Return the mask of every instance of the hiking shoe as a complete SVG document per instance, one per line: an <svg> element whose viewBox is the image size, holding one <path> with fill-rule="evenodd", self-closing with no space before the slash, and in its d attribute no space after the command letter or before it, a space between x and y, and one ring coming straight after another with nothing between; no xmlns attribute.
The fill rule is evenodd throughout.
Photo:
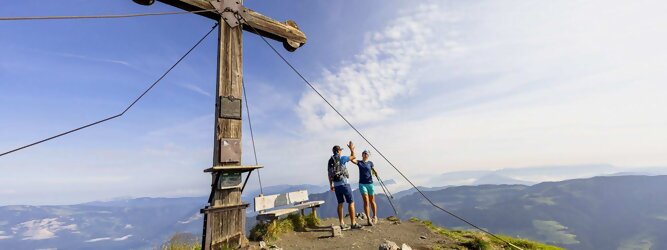
<svg viewBox="0 0 667 250"><path fill-rule="evenodd" d="M362 226L357 223L354 224L350 227L353 229L359 229L364 228Z"/></svg>
<svg viewBox="0 0 667 250"><path fill-rule="evenodd" d="M340 226L341 230L346 230L350 229L350 226L349 226L345 224L341 224Z"/></svg>

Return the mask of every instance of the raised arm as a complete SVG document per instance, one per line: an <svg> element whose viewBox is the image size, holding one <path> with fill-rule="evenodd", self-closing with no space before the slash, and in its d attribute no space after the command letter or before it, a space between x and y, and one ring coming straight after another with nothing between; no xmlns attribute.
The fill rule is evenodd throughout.
<svg viewBox="0 0 667 250"><path fill-rule="evenodd" d="M355 154L355 147L352 141L350 141L347 145L351 152L350 155L350 161L355 164L357 164L357 162Z"/></svg>

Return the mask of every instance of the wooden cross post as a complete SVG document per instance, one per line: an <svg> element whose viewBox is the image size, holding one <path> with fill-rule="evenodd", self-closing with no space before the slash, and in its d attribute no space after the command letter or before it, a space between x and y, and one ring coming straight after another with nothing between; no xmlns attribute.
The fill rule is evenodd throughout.
<svg viewBox="0 0 667 250"><path fill-rule="evenodd" d="M157 0L163 3L188 11L208 10L215 9L215 12L198 12L199 15L219 21L218 60L215 117L213 166L204 171L212 174L211 194L208 201L209 205L200 211L204 214L204 226L202 240L202 249L244 248L249 244L245 236L245 210L248 205L241 202L242 184L242 173L247 172L246 181L249 173L262 166L241 166L242 112L243 77L242 70L242 29L247 31L282 42L284 47L289 51L293 51L305 44L306 38L293 21L279 22L244 7L241 0ZM132 0L143 5L151 5L155 0Z"/></svg>

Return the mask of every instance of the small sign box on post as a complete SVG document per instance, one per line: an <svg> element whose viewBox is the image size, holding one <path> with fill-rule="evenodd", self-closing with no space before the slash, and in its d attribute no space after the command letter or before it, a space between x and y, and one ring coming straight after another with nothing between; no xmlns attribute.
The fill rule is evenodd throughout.
<svg viewBox="0 0 667 250"><path fill-rule="evenodd" d="M220 112L220 118L223 118L240 120L242 119L241 114L242 116L242 100L231 96L226 96L228 97L220 97L220 103L221 107Z"/></svg>
<svg viewBox="0 0 667 250"><path fill-rule="evenodd" d="M218 189L227 189L236 188L240 187L240 186L242 182L242 176L240 172L223 172L220 174L220 178L218 184Z"/></svg>
<svg viewBox="0 0 667 250"><path fill-rule="evenodd" d="M241 163L241 139L222 139L220 146L220 163Z"/></svg>

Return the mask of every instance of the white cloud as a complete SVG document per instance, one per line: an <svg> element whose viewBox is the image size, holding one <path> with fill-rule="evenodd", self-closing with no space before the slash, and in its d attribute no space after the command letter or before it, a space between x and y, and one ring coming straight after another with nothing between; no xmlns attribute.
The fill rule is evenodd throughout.
<svg viewBox="0 0 667 250"><path fill-rule="evenodd" d="M95 238L88 240L84 241L87 243L91 243L103 241L123 241L128 239L134 235L129 234L121 237L103 237ZM127 230L127 228L131 228L133 227L129 224L128 223L125 227Z"/></svg>
<svg viewBox="0 0 667 250"><path fill-rule="evenodd" d="M185 84L179 84L179 86L196 93L200 94L204 96L209 97L211 96L211 94L200 87L194 84L187 83Z"/></svg>
<svg viewBox="0 0 667 250"><path fill-rule="evenodd" d="M5 233L4 231L0 231L0 240L8 239L13 238L13 235L4 235ZM0 225L2 225L1 222Z"/></svg>
<svg viewBox="0 0 667 250"><path fill-rule="evenodd" d="M416 66L422 63L424 57L441 56L451 51L463 49L447 35L438 34L434 28L454 20L449 13L437 5L420 5L416 8L404 12L379 32L369 33L365 48L350 61L341 62L341 66L332 71L326 70L315 86L341 112L357 123L362 123L381 120L394 113L398 100L410 94L415 84L413 75L420 70ZM306 129L316 131L322 129L333 128L344 124L335 112L330 109L320 98L317 94L307 89L298 104L297 111Z"/></svg>
<svg viewBox="0 0 667 250"><path fill-rule="evenodd" d="M130 229L134 228L133 225L129 224L126 224L124 228L126 229Z"/></svg>
<svg viewBox="0 0 667 250"><path fill-rule="evenodd" d="M651 4L599 1L520 3L504 1L458 2L453 1L407 8L379 31L369 33L365 48L350 60L341 62L341 66L325 70L315 86L395 163L410 175L462 170L549 165L570 165L602 162L622 166L663 165L667 163L667 135L664 131L667 121L664 110L667 105L664 64L667 59L667 50L662 49L667 42L667 30L658 28L657 24L667 22L667 16L661 14L667 3L653 0ZM307 133L296 139L277 136L257 150L265 153L280 147L281 153L262 157L267 166L280 165L285 155L299 155L289 166L293 171L265 168L268 176L318 182L324 174L317 164L327 157L331 145L360 140L327 105L307 88L296 110ZM391 168L376 155L374 159L384 169ZM402 179L391 170L388 178ZM370 147L360 142L359 148Z"/></svg>
<svg viewBox="0 0 667 250"><path fill-rule="evenodd" d="M112 240L117 241L123 241L129 239L131 237L132 237L131 233L130 235L128 235L121 237L115 238Z"/></svg>
<svg viewBox="0 0 667 250"><path fill-rule="evenodd" d="M73 231L73 232L77 231L77 224L72 224L66 225L65 223L58 221L58 218L48 218L46 219L36 220L32 220L24 222L12 227L12 231L17 232L22 231L23 240L42 240L57 237L56 234L59 231L66 230Z"/></svg>
<svg viewBox="0 0 667 250"><path fill-rule="evenodd" d="M109 237L102 237L100 238L96 238L85 241L85 242L89 243L103 241L111 240L111 238Z"/></svg>
<svg viewBox="0 0 667 250"><path fill-rule="evenodd" d="M198 219L203 217L203 215L199 213L195 213L195 214L191 216L191 217L184 221L178 221L178 223L183 224L187 224L197 220Z"/></svg>
<svg viewBox="0 0 667 250"><path fill-rule="evenodd" d="M70 53L62 53L54 52L56 53L52 53L52 54L60 56L74 58L88 61L97 62L116 64L125 66L130 67L132 67L132 65L126 61L113 59L102 58L91 56L74 54Z"/></svg>

